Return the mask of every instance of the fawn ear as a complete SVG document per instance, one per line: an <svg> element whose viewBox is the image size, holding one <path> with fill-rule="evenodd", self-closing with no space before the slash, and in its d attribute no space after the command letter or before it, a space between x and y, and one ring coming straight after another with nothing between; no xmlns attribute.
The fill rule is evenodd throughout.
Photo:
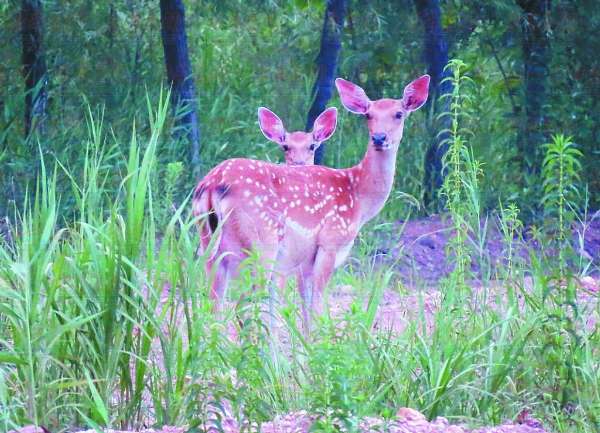
<svg viewBox="0 0 600 433"><path fill-rule="evenodd" d="M429 75L423 75L406 86L403 93L402 104L407 111L414 111L421 107L427 100L429 87L430 77Z"/></svg>
<svg viewBox="0 0 600 433"><path fill-rule="evenodd" d="M336 87L340 95L341 101L345 108L349 111L356 114L365 114L368 112L370 105L370 101L365 92L361 87L341 78L336 78L335 83Z"/></svg>
<svg viewBox="0 0 600 433"><path fill-rule="evenodd" d="M258 112L258 118L260 129L267 139L276 143L280 144L285 141L286 131L280 118L270 110L264 107L259 107Z"/></svg>
<svg viewBox="0 0 600 433"><path fill-rule="evenodd" d="M331 137L335 131L337 123L337 109L334 107L330 107L321 113L315 120L313 130L313 139L318 143L325 141Z"/></svg>

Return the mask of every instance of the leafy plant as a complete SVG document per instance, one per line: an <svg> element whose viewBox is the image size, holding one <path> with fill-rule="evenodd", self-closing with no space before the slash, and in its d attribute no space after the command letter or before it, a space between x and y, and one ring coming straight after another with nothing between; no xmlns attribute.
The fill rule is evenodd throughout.
<svg viewBox="0 0 600 433"><path fill-rule="evenodd" d="M465 280L469 271L471 260L467 242L469 235L469 226L475 226L479 230L479 217L480 211L477 180L481 173L480 164L472 158L472 154L467 145L466 136L469 132L463 128L462 122L469 118L468 105L470 101L470 96L466 88L472 81L464 72L467 65L458 58L450 61L446 67L452 71L452 75L445 79L452 82L453 89L452 93L445 96L450 98L450 112L440 114L451 118L450 131L442 131L449 136L442 144L448 147L448 151L444 156L444 170L446 174L441 194L446 198L446 204L453 223L453 235L448 245L448 252L455 265L452 275L454 285L460 290L466 287Z"/></svg>
<svg viewBox="0 0 600 433"><path fill-rule="evenodd" d="M510 203L505 209L500 202L500 209L499 224L503 237L503 241L505 245L506 265L503 269L505 269L506 273L505 277L508 281L512 281L514 276L515 246L519 248L520 244L514 241L522 238L523 223L519 220L519 209L515 203Z"/></svg>
<svg viewBox="0 0 600 433"><path fill-rule="evenodd" d="M560 134L552 136L552 142L545 144L546 154L543 163L543 180L544 194L542 202L547 215L557 217L557 232L556 242L558 250L559 267L560 277L565 277L566 269L566 259L565 252L571 249L571 225L578 207L579 192L578 188L579 174L581 167L580 158L584 155L575 146L570 137Z"/></svg>

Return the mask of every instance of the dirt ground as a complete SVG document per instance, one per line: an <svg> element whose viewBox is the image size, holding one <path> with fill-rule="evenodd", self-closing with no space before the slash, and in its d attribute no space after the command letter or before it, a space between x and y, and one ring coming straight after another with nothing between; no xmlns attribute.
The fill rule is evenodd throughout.
<svg viewBox="0 0 600 433"><path fill-rule="evenodd" d="M429 421L418 411L408 408L399 408L395 418L387 421L380 418L370 417L362 419L358 426L360 432L367 433L385 432L392 433L546 433L541 423L526 412L522 413L514 423L508 423L497 426L474 429L470 429L463 425L450 424L446 418L442 417ZM222 433L258 432L265 433L307 433L320 430L312 428L319 418L302 411L279 416L272 421L258 426L239 426L233 419L225 419L222 423ZM138 433L183 433L187 431L187 427L165 426L159 429L143 429ZM21 429L15 430L8 433L50 433L45 429L33 426L27 426ZM104 433L135 433L130 432L106 429ZM221 431L216 428L209 428L208 433L217 433ZM94 430L87 430L78 433L98 433ZM338 425L339 431L347 431L342 425Z"/></svg>
<svg viewBox="0 0 600 433"><path fill-rule="evenodd" d="M380 240L381 247L377 250L379 263L394 266L403 281L411 287L435 285L452 271L452 263L447 260L446 246L452 234L450 222L447 217L435 215L429 217L405 222L397 221L391 231L392 236L387 235ZM476 278L482 278L487 272L493 279L499 264L506 263L507 249L496 221L491 218L481 222L483 237L482 248L477 247L478 243L476 234L470 233L470 245L479 257L475 257L471 271ZM587 222L574 224L572 230L572 244L578 255L582 257L583 262L592 262L591 270L597 272L600 265L600 210L589 216ZM513 245L515 261L528 262L529 251L537 251L539 247L533 238L531 228L526 228L520 237L514 239ZM482 270L479 262L488 263Z"/></svg>

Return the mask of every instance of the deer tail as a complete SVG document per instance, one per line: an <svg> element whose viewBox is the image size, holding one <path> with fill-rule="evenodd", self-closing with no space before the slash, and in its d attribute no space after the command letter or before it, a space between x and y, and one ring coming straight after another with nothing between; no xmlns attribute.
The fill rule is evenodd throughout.
<svg viewBox="0 0 600 433"><path fill-rule="evenodd" d="M208 255L208 259L213 259L216 254L221 241L222 233L222 224L225 217L221 200L228 194L229 186L225 185L207 186L201 183L194 192L192 203L193 214L198 220L198 225L200 236L200 245L199 252L204 255L210 247L212 250Z"/></svg>

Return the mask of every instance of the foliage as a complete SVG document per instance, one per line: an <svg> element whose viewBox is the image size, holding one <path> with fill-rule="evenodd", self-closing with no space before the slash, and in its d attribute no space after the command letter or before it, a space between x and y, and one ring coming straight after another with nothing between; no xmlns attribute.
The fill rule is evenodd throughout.
<svg viewBox="0 0 600 433"><path fill-rule="evenodd" d="M18 10L15 2L0 8L0 35L7 43L0 48L4 61L0 68L0 154L4 170L0 173L1 211L5 215L13 203L22 204L27 182L33 186L38 142L51 165L57 157L75 173L83 169L86 106L105 106L105 128L120 141L126 141L131 119L135 117L139 133L147 132L144 91L156 98L165 75L157 3L144 0L88 3L75 1L67 7L56 1L44 2L45 45L49 74L49 115L46 135L22 140L22 78L19 73L20 49ZM302 130L310 101L314 58L320 35L324 2L243 2L229 0L221 2L186 2L188 39L199 96L198 106L203 135L201 174L228 157L241 156L280 160L280 150L264 141L256 125L256 106L265 105L280 113L289 130ZM519 169L516 145L522 125L522 70L519 35L520 10L514 1L496 0L479 5L466 2L442 2L444 24L453 57L464 59L468 66L466 71L474 81L471 120L465 120L465 127L473 132L470 142L475 158L486 166L486 178L480 182L482 208L492 209L499 200L516 202L529 221L538 199L522 189L537 180L525 181ZM371 2L350 2L339 75L359 82L373 99L383 96L400 97L404 85L427 68L422 62L421 27L410 0L394 3L378 0ZM569 131L585 156L581 185L590 184L591 207L597 207L597 181L592 174L598 162L596 108L594 63L593 44L571 29L584 25L586 34L595 34L600 22L589 0L576 7L562 0L554 6L550 20L553 52L549 85L553 90L547 114L549 131ZM395 188L421 199L425 148L432 133L424 112L414 115L402 145ZM331 139L325 164L344 167L356 163L363 153L365 128L362 121L342 116L337 134ZM185 141L169 139L160 143L157 153L160 168L173 161L185 164L178 186L176 202L186 196L196 180L190 169ZM69 187L60 173L57 182L60 193ZM397 215L403 211L388 205L384 214ZM60 206L70 208L74 203L65 197ZM118 189L118 185L108 179L106 188ZM166 128L174 128L170 118Z"/></svg>
<svg viewBox="0 0 600 433"><path fill-rule="evenodd" d="M231 413L238 421L262 423L280 413L307 408L323 416L317 430L355 429L358 418L371 415L393 416L399 406L412 406L432 417L439 415L466 422L496 423L515 418L524 408L548 422L548 430L589 432L599 428L600 375L598 330L585 327L568 233L572 224L598 206L598 58L595 54L600 17L594 1L554 1L548 24L552 42L546 131L566 131L551 141L541 179L518 172L517 147L524 109L519 7L511 0L440 2L453 57L465 63L453 62L452 126L446 195L456 234L450 253L459 266L455 277L443 283L443 299L434 318L427 317L426 293L417 292L418 314L400 336L374 326L385 288L405 292L393 269L379 266L376 256L382 244L398 234L394 221L424 214L421 202L424 152L432 132L423 112L410 117L399 154L393 195L379 217L362 229L352 260L336 273L334 284L350 284L358 297L343 317L321 319L309 340L298 329L297 294L285 290L278 312L289 339L284 347L274 347L264 327L265 294L255 256L245 264L232 295L232 305L223 321L212 316L194 222L189 213L189 192L197 180L191 173L184 141L172 139L173 124L162 88L164 72L157 1L137 0L50 2L44 1L45 47L49 73L49 113L45 134L23 138L18 1L0 2L0 54L0 217L10 214L12 237L0 241L0 431L34 421L55 430L102 426L139 428L148 424L185 424L201 429ZM203 133L202 172L226 158L240 156L279 161L281 152L263 139L256 124L256 107L266 105L281 114L288 130L301 130L310 101L313 65L322 21L324 1L226 1L186 3L188 37L199 96L199 112ZM405 84L423 72L421 27L410 0L394 1L350 2L339 74L362 85L371 98L399 97ZM340 167L356 163L362 157L367 137L363 119L341 113L337 133L330 141L325 164ZM507 258L495 274L507 287L499 295L485 277L471 285L469 262L488 267L482 246L486 242L487 212L500 204L498 221ZM545 182L544 214L533 214L542 200L523 187ZM523 236L534 237L540 248L522 258ZM238 341L226 337L234 330Z"/></svg>

